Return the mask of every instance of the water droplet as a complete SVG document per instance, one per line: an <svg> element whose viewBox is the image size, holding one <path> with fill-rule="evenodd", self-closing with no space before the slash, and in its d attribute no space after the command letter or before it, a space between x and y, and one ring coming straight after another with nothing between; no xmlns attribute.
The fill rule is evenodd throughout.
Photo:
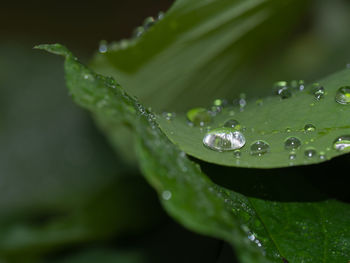
<svg viewBox="0 0 350 263"><path fill-rule="evenodd" d="M288 133L292 131L291 128L286 128L285 132L286 131Z"/></svg>
<svg viewBox="0 0 350 263"><path fill-rule="evenodd" d="M296 158L296 154L295 153L291 153L289 156L289 160L295 160Z"/></svg>
<svg viewBox="0 0 350 263"><path fill-rule="evenodd" d="M155 19L152 17L147 17L144 21L143 26L145 30L147 30L152 27L155 23Z"/></svg>
<svg viewBox="0 0 350 263"><path fill-rule="evenodd" d="M274 93L280 96L282 100L283 99L291 98L292 94L289 87L288 88L288 83L285 81L280 81L276 83L275 82L274 89Z"/></svg>
<svg viewBox="0 0 350 263"><path fill-rule="evenodd" d="M239 159L241 156L241 151L239 150L235 150L233 154L235 158Z"/></svg>
<svg viewBox="0 0 350 263"><path fill-rule="evenodd" d="M140 26L136 28L133 33L133 37L137 37L136 38L140 37L144 34L145 30L146 29L142 26Z"/></svg>
<svg viewBox="0 0 350 263"><path fill-rule="evenodd" d="M315 83L313 84L312 85L311 90L316 100L319 100L323 98L325 94L325 90L324 87L322 87L319 83Z"/></svg>
<svg viewBox="0 0 350 263"><path fill-rule="evenodd" d="M164 18L165 14L163 11L160 11L158 14L157 18L158 20L162 20Z"/></svg>
<svg viewBox="0 0 350 263"><path fill-rule="evenodd" d="M326 155L325 152L320 152L319 156L320 160L325 160L326 159Z"/></svg>
<svg viewBox="0 0 350 263"><path fill-rule="evenodd" d="M340 88L339 88L336 94L335 99L337 103L345 105L348 104L350 104L350 86L344 86Z"/></svg>
<svg viewBox="0 0 350 263"><path fill-rule="evenodd" d="M256 103L258 106L262 106L263 104L263 100L262 99L258 99L257 101L256 99Z"/></svg>
<svg viewBox="0 0 350 263"><path fill-rule="evenodd" d="M317 154L316 150L311 148L310 149L306 149L304 153L304 155L308 158L312 158L316 156Z"/></svg>
<svg viewBox="0 0 350 263"><path fill-rule="evenodd" d="M176 114L175 113L167 112L163 112L162 115L165 119L170 121L171 120L174 118L175 118Z"/></svg>
<svg viewBox="0 0 350 263"><path fill-rule="evenodd" d="M345 135L338 137L333 143L333 148L339 151L349 150L350 148L350 135Z"/></svg>
<svg viewBox="0 0 350 263"><path fill-rule="evenodd" d="M162 192L162 198L167 201L171 199L172 195L172 193L170 191L166 190Z"/></svg>
<svg viewBox="0 0 350 263"><path fill-rule="evenodd" d="M301 142L298 138L294 137L290 137L285 140L285 144L284 145L286 150L291 151L296 149L300 147L301 146Z"/></svg>
<svg viewBox="0 0 350 263"><path fill-rule="evenodd" d="M234 150L242 148L245 144L245 139L244 135L240 132L233 129L232 128L222 127L223 128L218 128L211 131L207 133L203 139L203 144L207 147L213 150L221 152L222 151L227 151Z"/></svg>
<svg viewBox="0 0 350 263"><path fill-rule="evenodd" d="M241 125L240 124L237 120L233 119L229 119L231 120L227 120L224 124L224 127L233 128L237 130L241 129Z"/></svg>
<svg viewBox="0 0 350 263"><path fill-rule="evenodd" d="M254 237L256 236L252 233L248 235L248 239L251 241L254 241L256 237Z"/></svg>
<svg viewBox="0 0 350 263"><path fill-rule="evenodd" d="M212 118L211 115L207 109L201 108L196 108L189 110L186 115L188 119L193 125L198 126L204 126L210 123Z"/></svg>
<svg viewBox="0 0 350 263"><path fill-rule="evenodd" d="M264 141L260 140L258 140L251 145L250 149L250 153L251 155L255 155L260 156L267 153L269 151L270 147L268 143Z"/></svg>
<svg viewBox="0 0 350 263"><path fill-rule="evenodd" d="M317 129L316 128L314 125L310 124L306 124L304 127L304 131L308 133L309 132L313 132Z"/></svg>
<svg viewBox="0 0 350 263"><path fill-rule="evenodd" d="M108 50L108 45L107 41L103 40L102 40L99 45L99 48L98 49L100 53L106 53Z"/></svg>
<svg viewBox="0 0 350 263"><path fill-rule="evenodd" d="M291 81L291 84L290 84L293 89L298 89L296 90L303 91L305 88L305 84L304 80L295 80Z"/></svg>

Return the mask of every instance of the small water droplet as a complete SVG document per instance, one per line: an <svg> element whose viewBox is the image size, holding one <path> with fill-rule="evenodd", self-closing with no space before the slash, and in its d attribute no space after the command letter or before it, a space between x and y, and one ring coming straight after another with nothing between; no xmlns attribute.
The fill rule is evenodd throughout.
<svg viewBox="0 0 350 263"><path fill-rule="evenodd" d="M342 86L344 87L340 87L337 92L335 98L336 102L340 104L347 105L345 104L350 104L350 86Z"/></svg>
<svg viewBox="0 0 350 263"><path fill-rule="evenodd" d="M311 124L306 124L304 127L304 131L308 133L310 132L314 132L316 129L317 128L313 125Z"/></svg>
<svg viewBox="0 0 350 263"><path fill-rule="evenodd" d="M291 128L286 128L285 132L286 131L288 133L292 131Z"/></svg>
<svg viewBox="0 0 350 263"><path fill-rule="evenodd" d="M308 158L312 158L316 156L317 155L317 151L315 149L309 148L311 149L306 149L304 153L304 155Z"/></svg>
<svg viewBox="0 0 350 263"><path fill-rule="evenodd" d="M320 152L319 156L320 160L325 160L326 159L326 155L325 152Z"/></svg>
<svg viewBox="0 0 350 263"><path fill-rule="evenodd" d="M164 18L165 14L163 11L160 11L158 14L157 18L158 20L162 20Z"/></svg>
<svg viewBox="0 0 350 263"><path fill-rule="evenodd" d="M305 84L304 80L295 80L291 81L291 84L290 84L293 89L298 89L296 90L303 91L305 88Z"/></svg>
<svg viewBox="0 0 350 263"><path fill-rule="evenodd" d="M144 21L143 26L145 30L147 30L152 27L155 23L155 19L152 17L147 17Z"/></svg>
<svg viewBox="0 0 350 263"><path fill-rule="evenodd" d="M103 40L102 40L99 45L99 48L98 49L100 53L106 53L108 50L108 45L107 41Z"/></svg>
<svg viewBox="0 0 350 263"><path fill-rule="evenodd" d="M190 110L186 113L188 119L193 125L198 126L204 126L210 123L212 119L210 112L206 109L202 108L195 108Z"/></svg>
<svg viewBox="0 0 350 263"><path fill-rule="evenodd" d="M231 120L227 120L224 124L224 127L233 128L237 130L241 129L241 125L240 124L237 120L233 119L229 119Z"/></svg>
<svg viewBox="0 0 350 263"><path fill-rule="evenodd" d="M251 241L254 241L256 237L254 237L256 236L252 233L248 235L248 239Z"/></svg>
<svg viewBox="0 0 350 263"><path fill-rule="evenodd" d="M241 157L241 151L239 150L235 150L233 153L234 157L238 159Z"/></svg>
<svg viewBox="0 0 350 263"><path fill-rule="evenodd" d="M221 128L213 129L206 134L203 139L203 144L207 147L213 150L221 152L224 151L229 151L238 149L242 148L245 144L245 139L244 135L240 132L235 130L235 129L224 127Z"/></svg>
<svg viewBox="0 0 350 263"><path fill-rule="evenodd" d="M162 115L165 119L170 121L171 120L175 118L176 114L175 113L167 112L163 112Z"/></svg>
<svg viewBox="0 0 350 263"><path fill-rule="evenodd" d="M172 195L172 193L170 191L166 190L162 192L162 198L167 201L171 199Z"/></svg>
<svg viewBox="0 0 350 263"><path fill-rule="evenodd" d="M142 26L140 26L136 28L135 29L133 33L133 37L137 38L142 36L144 34L145 30L146 29Z"/></svg>
<svg viewBox="0 0 350 263"><path fill-rule="evenodd" d="M301 142L298 138L294 137L290 137L286 139L284 145L286 150L291 151L296 149L300 147L301 146Z"/></svg>
<svg viewBox="0 0 350 263"><path fill-rule="evenodd" d="M350 135L345 135L338 137L333 143L333 148L339 151L350 150Z"/></svg>
<svg viewBox="0 0 350 263"><path fill-rule="evenodd" d="M311 90L316 100L320 100L324 97L325 93L325 90L323 86L322 87L319 83L315 83L313 84L312 85Z"/></svg>
<svg viewBox="0 0 350 263"><path fill-rule="evenodd" d="M295 153L291 153L289 156L289 160L295 160L296 158L296 154Z"/></svg>
<svg viewBox="0 0 350 263"><path fill-rule="evenodd" d="M280 81L276 83L275 82L274 88L274 92L275 94L280 96L282 100L283 99L286 99L291 97L292 95L290 88L288 87L288 83L285 81Z"/></svg>
<svg viewBox="0 0 350 263"><path fill-rule="evenodd" d="M250 150L250 154L256 156L261 156L269 152L270 147L268 143L264 141L260 140L258 140L251 145Z"/></svg>

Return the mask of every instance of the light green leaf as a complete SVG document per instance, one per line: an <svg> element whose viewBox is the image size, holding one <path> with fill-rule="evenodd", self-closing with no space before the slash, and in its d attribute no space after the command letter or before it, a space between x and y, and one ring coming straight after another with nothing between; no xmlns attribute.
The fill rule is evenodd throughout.
<svg viewBox="0 0 350 263"><path fill-rule="evenodd" d="M245 107L241 108L238 104L225 107L220 113L216 113L211 122L207 123L204 127L189 125L186 117L180 115L169 120L160 116L158 120L162 129L171 141L188 154L202 160L209 162L227 166L263 168L270 168L312 164L328 160L348 152L346 147L342 150L336 149L334 143L337 138L346 135L350 135L350 124L348 120L350 112L350 104L341 104L335 101L339 88L350 85L350 70L347 69L319 81L319 85L324 88L325 95L318 100L312 85L300 91L289 88L292 97L283 99L277 95L258 100L248 99ZM220 152L209 149L203 145L203 139L207 132L216 128L223 127L228 120L237 120L240 126L236 130L242 133L247 141L236 155L232 151ZM268 152L260 156L256 154L252 155L251 145L260 140L269 144ZM293 147L286 142L290 138L297 138L301 145ZM307 155L309 150L315 150L312 156Z"/></svg>

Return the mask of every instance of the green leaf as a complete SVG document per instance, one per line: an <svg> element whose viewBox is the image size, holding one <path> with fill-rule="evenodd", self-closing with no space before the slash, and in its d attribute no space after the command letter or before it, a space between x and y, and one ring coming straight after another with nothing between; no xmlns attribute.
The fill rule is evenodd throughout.
<svg viewBox="0 0 350 263"><path fill-rule="evenodd" d="M232 98L242 92L250 94L264 94L264 88L254 89L255 86L267 87L266 79L271 75L268 70L262 70L268 60L273 60L276 48L280 49L283 44L283 39L288 35L299 21L309 1L295 0L280 1L276 0L239 0L209 1L195 0L193 1L176 1L173 7L168 11L163 19L159 21L138 39L125 40L109 45L107 52L97 54L92 63L92 68L97 72L115 77L127 89L130 94L137 96L144 105L150 106L157 111L183 111L191 107L207 105L215 98ZM253 79L250 72L256 72Z"/></svg>
<svg viewBox="0 0 350 263"><path fill-rule="evenodd" d="M338 104L335 98L340 87L349 86L350 82L350 70L347 69L319 81L320 86L324 87L325 92L324 97L317 99L312 85L302 91L289 89L292 97L284 99L276 95L257 100L252 99L247 100L247 104L243 109L238 104L225 107L222 112L218 113L206 127L189 125L186 117L180 115L169 120L160 116L158 121L162 129L171 141L188 154L202 160L209 162L227 166L263 168L271 168L313 164L323 162L348 152L348 149L338 150L334 147L334 141L341 136L350 135L350 126L348 120L350 112L350 105ZM203 139L207 132L215 128L223 127L227 120L235 120L239 122L238 130L245 136L246 141L245 146L240 150L238 158L231 151L220 152L209 149L203 145ZM261 156L252 154L251 145L260 140L269 143L269 151ZM286 148L286 141L290 138L297 138L301 144L297 149ZM306 154L311 148L317 152L311 157ZM304 128L310 124L316 128L308 129Z"/></svg>
<svg viewBox="0 0 350 263"><path fill-rule="evenodd" d="M76 101L84 107L113 125L115 118L124 118L137 132L137 153L145 176L152 186L157 190L168 213L185 226L197 232L223 239L234 245L242 262L280 262L288 260L292 262L343 262L349 259L350 253L348 246L350 239L350 229L346 220L350 215L349 204L330 199L327 195L321 194L309 183L305 179L309 174L308 170L303 170L306 177L299 177L300 171L292 170L276 170L276 176L258 175L248 176L247 172L227 168L226 172L214 167L214 177L228 173L233 190L219 186L211 181L201 170L197 164L187 158L186 154L171 143L158 127L154 116L112 80L95 74L80 64L73 56L68 55L65 62L67 85ZM39 48L47 49L47 45ZM258 192L255 187L262 188Z"/></svg>

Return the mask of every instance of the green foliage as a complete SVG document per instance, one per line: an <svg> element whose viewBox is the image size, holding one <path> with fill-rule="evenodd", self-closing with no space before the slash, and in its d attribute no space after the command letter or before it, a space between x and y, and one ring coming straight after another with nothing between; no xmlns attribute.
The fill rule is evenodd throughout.
<svg viewBox="0 0 350 263"><path fill-rule="evenodd" d="M273 80L281 70L279 54L272 55L275 47L289 48L283 40L294 29L309 6L309 1L252 0L248 1L183 1L177 0L164 18L153 25L146 24L141 36L102 47L91 63L92 70L82 65L72 53L61 45L41 45L36 47L64 57L66 83L74 101L90 112L124 162L119 166L124 167L138 163L143 175L156 191L165 210L178 222L192 231L228 242L234 249L240 262L347 262L350 258L350 238L348 192L343 182L343 174L335 171L347 171L347 155L332 159L345 153L334 149L333 143L336 138L350 133L347 117L350 106L336 102L337 90L342 86L350 86L350 72L347 68L319 81L319 86L307 85L302 91L289 87L273 97L269 91ZM239 122L231 131L243 133L246 141L239 153L214 151L203 145L203 138L208 130L224 126L226 121L233 119ZM139 225L138 215L152 212L135 209L122 217L116 216L104 222L90 214L82 218L92 218L92 222L76 221L73 225L87 226L92 240L107 238L108 228L115 224L114 234L119 236L122 227ZM116 203L119 212L130 206L147 208L148 204L122 191L114 198L108 196L97 203ZM138 251L133 258L121 251L110 251L105 260L123 260L133 262L144 262L143 254ZM66 262L79 262L91 257L101 261L104 249L95 249L91 253L83 251ZM258 140L266 141L269 145L268 153L252 155L250 145ZM299 138L301 145L292 150L286 149L285 141L292 137ZM207 118L205 109L195 110L184 116L187 109L209 106L211 118ZM106 231L91 231L90 223L94 225L106 225ZM262 58L271 55L277 61L262 65ZM229 105L222 105L218 102L212 103L216 98L227 98ZM135 188L117 182L114 190ZM189 118L200 127L188 125ZM54 245L61 244L60 238L54 238ZM197 112L204 115L195 121ZM317 152L306 156L311 148ZM126 195L131 203L122 201ZM239 167L262 168L266 169L247 169ZM150 216L150 222L159 218ZM165 109L172 113L162 114Z"/></svg>

